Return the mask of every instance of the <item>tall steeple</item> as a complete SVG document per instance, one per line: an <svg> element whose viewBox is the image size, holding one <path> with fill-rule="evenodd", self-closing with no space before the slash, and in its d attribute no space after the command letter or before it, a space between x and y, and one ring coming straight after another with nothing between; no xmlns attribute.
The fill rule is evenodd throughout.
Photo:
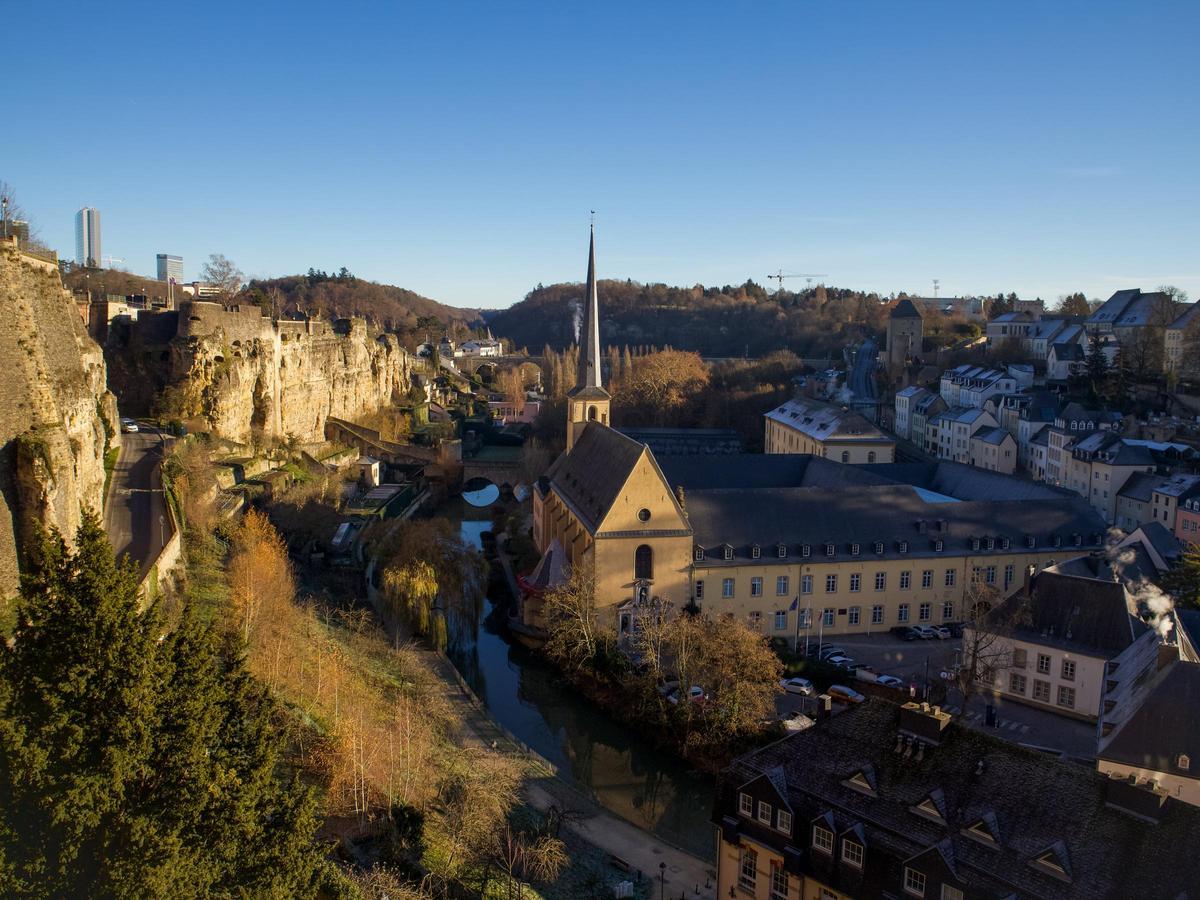
<svg viewBox="0 0 1200 900"><path fill-rule="evenodd" d="M576 384L568 393L567 451L569 451L590 421L608 427L611 399L602 383L599 329L598 293L595 266L594 224L591 229L588 268L582 325L579 337L579 355Z"/></svg>
<svg viewBox="0 0 1200 900"><path fill-rule="evenodd" d="M579 337L579 353L576 388L603 388L600 361L598 294L595 267L595 250L594 225L591 225L589 255L583 313L583 322Z"/></svg>

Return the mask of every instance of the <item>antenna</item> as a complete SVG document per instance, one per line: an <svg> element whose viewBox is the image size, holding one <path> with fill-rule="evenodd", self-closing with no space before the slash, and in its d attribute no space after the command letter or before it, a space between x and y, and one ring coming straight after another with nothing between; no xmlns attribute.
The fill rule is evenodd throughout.
<svg viewBox="0 0 1200 900"><path fill-rule="evenodd" d="M590 225L594 230L594 223L595 211L593 208L590 212Z"/></svg>

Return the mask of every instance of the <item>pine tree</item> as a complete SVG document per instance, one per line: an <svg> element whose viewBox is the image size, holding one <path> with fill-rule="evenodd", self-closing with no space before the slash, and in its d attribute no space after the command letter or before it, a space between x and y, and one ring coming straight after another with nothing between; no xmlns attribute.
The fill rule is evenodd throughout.
<svg viewBox="0 0 1200 900"><path fill-rule="evenodd" d="M187 609L177 630L167 634L155 607L141 612L136 568L127 559L117 563L95 515L87 514L71 550L57 533L41 537L30 550L12 646L0 646L0 870L5 896L309 896L327 875L314 838L316 823L314 800L309 791L277 781L279 735L272 724L270 698L252 679L239 658L219 652L212 632Z"/></svg>
<svg viewBox="0 0 1200 900"><path fill-rule="evenodd" d="M1162 582L1163 586L1175 599L1178 605L1194 609L1200 608L1200 546L1190 543L1177 562L1165 575Z"/></svg>

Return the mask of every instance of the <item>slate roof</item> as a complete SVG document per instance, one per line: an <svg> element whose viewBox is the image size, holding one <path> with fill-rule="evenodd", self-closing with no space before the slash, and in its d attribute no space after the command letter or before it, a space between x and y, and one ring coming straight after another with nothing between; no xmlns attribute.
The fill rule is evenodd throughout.
<svg viewBox="0 0 1200 900"><path fill-rule="evenodd" d="M726 561L721 554L709 554L708 565L739 565L752 556L751 547L787 544L794 554L807 543L815 560L825 559L824 544L833 543L838 560L851 558L851 544L859 543L862 558L932 558L964 554L1011 553L1024 546L1026 535L1033 535L1042 551L1052 546L1056 535L1063 546L1073 546L1073 534L1081 534L1084 547L1100 547L1106 525L1082 498L1057 497L1052 500L931 502L909 485L868 486L687 490L687 510L696 545L710 551L727 544L733 547L733 559ZM993 550L971 548L971 539L995 538ZM788 564L789 560L763 556L761 564ZM882 553L874 553L875 542L882 542ZM1010 550L1003 549L1003 537L1010 539ZM908 542L907 552L900 552L900 541ZM927 522L925 534L920 531L918 521ZM943 541L943 551L935 550L936 540ZM945 522L944 530L937 530L937 522Z"/></svg>
<svg viewBox="0 0 1200 900"><path fill-rule="evenodd" d="M1084 349L1082 345L1077 343L1063 343L1057 342L1052 345L1051 349L1057 361L1071 361L1080 362L1084 361L1085 357Z"/></svg>
<svg viewBox="0 0 1200 900"><path fill-rule="evenodd" d="M813 872L837 892L862 897L902 896L902 863L908 860L932 874L926 896L937 897L939 874L948 868L968 896L1052 898L1180 898L1200 884L1200 855L1188 851L1200 830L1200 808L1169 799L1155 826L1105 804L1111 780L1092 769L1053 758L951 722L941 733L939 745L917 753L897 753L900 709L882 699L876 698L735 760L721 778L714 818L728 837L743 833L782 849L795 870ZM760 829L737 815L737 790L776 766L781 768L794 825L793 838ZM863 869L852 869L811 850L810 823L827 816L838 836L858 826L865 849ZM912 809L933 795L941 798L942 822L917 814ZM870 766L876 787L870 793L848 785L849 778ZM1069 874L1069 882L1033 861L1049 851ZM967 836L964 831L977 823L997 834L995 843Z"/></svg>
<svg viewBox="0 0 1200 900"><path fill-rule="evenodd" d="M547 472L546 477L563 500L569 504L584 524L593 530L606 515L645 448L616 430L592 421L587 425L571 451L560 455Z"/></svg>
<svg viewBox="0 0 1200 900"><path fill-rule="evenodd" d="M890 313L890 318L924 318L909 298L903 298L894 306Z"/></svg>
<svg viewBox="0 0 1200 900"><path fill-rule="evenodd" d="M974 440L979 440L987 444L1000 445L1007 439L1015 441L1011 434L1001 427L996 427L982 429L971 437Z"/></svg>
<svg viewBox="0 0 1200 900"><path fill-rule="evenodd" d="M1122 726L1098 755L1102 759L1163 773L1195 779L1200 778L1200 718L1193 713L1200 708L1200 665L1178 660L1162 673L1141 706ZM1177 764L1179 754L1190 756L1190 768L1182 771Z"/></svg>
<svg viewBox="0 0 1200 900"><path fill-rule="evenodd" d="M923 463L902 463L878 464L855 467L899 483L909 484L962 500L1014 500L1068 498L1077 496L1073 492L1046 484L983 470L969 465L947 461Z"/></svg>
<svg viewBox="0 0 1200 900"><path fill-rule="evenodd" d="M792 399L765 414L766 418L801 432L816 440L823 442L877 442L883 444L894 444L893 440L859 413L841 407L812 400Z"/></svg>
<svg viewBox="0 0 1200 900"><path fill-rule="evenodd" d="M1164 561L1170 563L1179 558L1183 551L1181 544L1174 534L1160 522L1155 521L1139 525L1139 529L1145 538Z"/></svg>
<svg viewBox="0 0 1200 900"><path fill-rule="evenodd" d="M1183 311L1168 327L1174 329L1183 329L1191 325L1196 318L1200 315L1200 302L1196 302L1188 305L1184 307Z"/></svg>
<svg viewBox="0 0 1200 900"><path fill-rule="evenodd" d="M672 455L721 454L742 453L743 442L739 432L729 429L683 428L647 428L622 428L618 429L629 438L650 447L655 456L660 458Z"/></svg>
<svg viewBox="0 0 1200 900"><path fill-rule="evenodd" d="M1116 327L1136 327L1154 323L1154 315L1159 304L1170 302L1168 296L1161 292L1144 293L1138 288L1118 291L1086 320L1088 324L1109 324Z"/></svg>
<svg viewBox="0 0 1200 900"><path fill-rule="evenodd" d="M1126 589L1127 579L1135 580L1141 576L1141 570L1135 563L1118 566L1108 560L1103 553L1080 556L1043 570L1034 576L1031 583L1031 595L1027 600L1018 594L1007 600L996 614L1002 618L1014 616L1023 620L1013 628L1017 635L1027 640L1064 648L1078 653L1110 659L1116 656L1150 629L1140 618L1141 610L1135 598Z"/></svg>
<svg viewBox="0 0 1200 900"><path fill-rule="evenodd" d="M1147 503L1151 501L1154 487L1162 481L1162 476L1155 473L1141 472L1133 472L1118 492L1118 496L1135 501Z"/></svg>

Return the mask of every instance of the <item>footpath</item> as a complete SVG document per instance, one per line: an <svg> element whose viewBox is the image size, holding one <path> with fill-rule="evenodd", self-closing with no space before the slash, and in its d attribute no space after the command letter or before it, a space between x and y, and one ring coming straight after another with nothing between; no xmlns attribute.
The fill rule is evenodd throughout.
<svg viewBox="0 0 1200 900"><path fill-rule="evenodd" d="M460 746L501 753L523 759L532 770L522 792L530 805L544 813L555 807L570 813L564 826L583 840L627 865L630 880L635 880L638 873L657 882L655 896L661 895L666 900L683 897L689 900L715 900L715 870L710 863L674 847L604 809L564 780L510 737L462 686L457 672L446 658L431 651L420 649L431 669L438 675L446 700L458 714L461 725L458 741Z"/></svg>

